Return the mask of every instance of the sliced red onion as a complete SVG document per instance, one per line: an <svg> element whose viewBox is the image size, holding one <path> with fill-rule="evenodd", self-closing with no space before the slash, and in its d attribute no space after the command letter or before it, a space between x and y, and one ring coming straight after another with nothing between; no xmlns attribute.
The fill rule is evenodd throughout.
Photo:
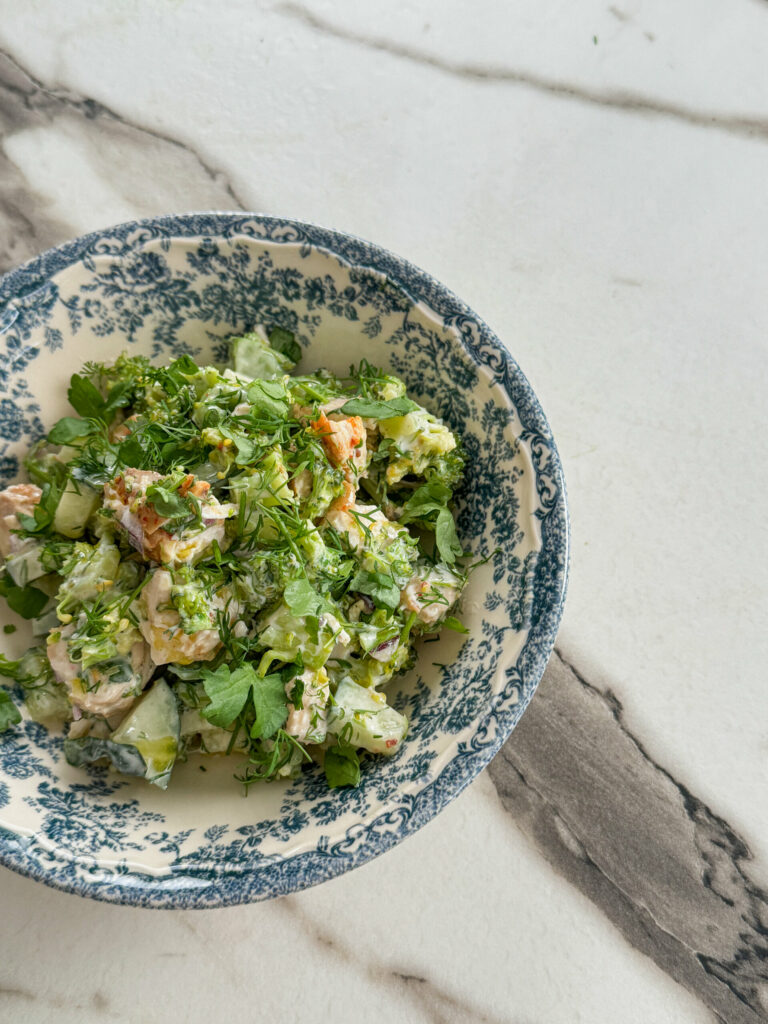
<svg viewBox="0 0 768 1024"><path fill-rule="evenodd" d="M76 704L72 706L72 713L73 721L79 721L82 717L82 711L80 707Z"/></svg>
<svg viewBox="0 0 768 1024"><path fill-rule="evenodd" d="M123 513L121 519L121 524L125 530L132 545L137 551L143 551L144 539L144 531L136 516L126 509Z"/></svg>
<svg viewBox="0 0 768 1024"><path fill-rule="evenodd" d="M399 644L399 637L396 636L378 645L371 653L371 657L381 662L385 662L393 655Z"/></svg>

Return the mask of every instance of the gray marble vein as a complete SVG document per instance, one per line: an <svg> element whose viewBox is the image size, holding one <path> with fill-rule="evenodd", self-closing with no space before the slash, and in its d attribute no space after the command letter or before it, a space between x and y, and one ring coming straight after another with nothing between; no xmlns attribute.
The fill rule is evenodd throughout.
<svg viewBox="0 0 768 1024"><path fill-rule="evenodd" d="M47 1019L56 1019L59 1013L78 1011L84 1015L95 1014L94 1019L101 1021L109 1020L119 1022L124 1022L130 1019L128 1015L111 1009L108 998L100 991L95 991L87 1002L74 1001L62 995L49 996L20 987L7 987L0 985L0 998L4 998L9 1004L18 1006L18 1012L11 1016L0 1018L5 1022L21 1022L28 1018L23 1008L33 1004L37 1007L42 1005L53 1012L55 1016Z"/></svg>
<svg viewBox="0 0 768 1024"><path fill-rule="evenodd" d="M286 0L273 8L277 12L299 21L319 33L380 52L460 78L479 82L515 85L565 100L651 117L664 118L768 142L768 119L749 115L733 115L715 111L699 110L667 100L645 96L630 91L614 89L599 89L542 75L535 72L452 60L401 42L358 33L324 19L292 0Z"/></svg>
<svg viewBox="0 0 768 1024"><path fill-rule="evenodd" d="M309 935L330 954L356 970L364 972L370 981L381 984L395 991L423 1015L423 1019L433 1024L515 1024L511 1017L500 1018L487 1013L466 1000L451 993L427 978L365 958L353 945L348 946L318 925L302 909L300 900L287 895L275 905L301 923L303 934Z"/></svg>
<svg viewBox="0 0 768 1024"><path fill-rule="evenodd" d="M488 770L504 806L558 872L585 893L623 933L626 939L699 998L724 1022L746 1024L768 1020L768 893L750 878L746 866L751 856L747 845L734 829L652 759L625 726L619 699L592 686L559 654L554 653L532 704Z"/></svg>
<svg viewBox="0 0 768 1024"><path fill-rule="evenodd" d="M0 273L46 248L81 232L77 223L66 223L50 213L47 198L36 193L7 152L7 141L19 132L54 127L73 136L95 166L138 217L178 210L245 208L230 182L199 153L172 137L131 122L93 99L47 86L19 64L9 53L0 50ZM151 169L153 187L146 189L146 173Z"/></svg>

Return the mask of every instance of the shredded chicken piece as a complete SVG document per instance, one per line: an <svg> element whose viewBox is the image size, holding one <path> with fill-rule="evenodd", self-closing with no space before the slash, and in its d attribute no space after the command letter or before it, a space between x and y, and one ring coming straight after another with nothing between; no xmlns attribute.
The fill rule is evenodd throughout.
<svg viewBox="0 0 768 1024"><path fill-rule="evenodd" d="M223 549L225 545L225 521L234 511L234 505L218 503L215 499L207 499L211 484L197 479L191 474L187 475L179 488L179 494L183 497L191 493L200 500L203 529L196 528L188 529L176 537L163 528L169 520L160 515L146 498L147 487L163 478L158 472L128 469L104 486L104 506L114 512L116 521L126 533L132 545L147 558L160 563L172 565L192 562L212 546L215 539Z"/></svg>
<svg viewBox="0 0 768 1024"><path fill-rule="evenodd" d="M303 742L310 733L319 742L326 732L327 706L330 694L327 674L323 668L317 673L307 668L299 677L303 684L302 707L297 710L293 704L289 704L290 710L284 728L286 733ZM286 685L286 695L290 698L295 684L293 680Z"/></svg>
<svg viewBox="0 0 768 1024"><path fill-rule="evenodd" d="M358 416L343 417L336 414L330 420L324 411L311 424L312 429L320 435L323 447L332 464L347 471L352 470L354 474L354 481L364 470L367 462L366 433L362 418Z"/></svg>
<svg viewBox="0 0 768 1024"><path fill-rule="evenodd" d="M80 710L107 718L127 711L137 699L138 693L149 679L154 668L149 657L149 647L140 639L131 647L130 656L133 679L113 684L98 668L91 668L88 673L89 688L83 683L83 670L69 659L66 640L74 631L74 626L70 625L60 630L60 639L47 646L47 656L57 680L66 687L71 704Z"/></svg>
<svg viewBox="0 0 768 1024"><path fill-rule="evenodd" d="M146 617L140 621L139 628L150 646L151 659L156 666L169 663L188 664L197 661L210 661L222 646L218 625L188 634L181 629L179 612L173 606L171 600L172 576L167 570L158 569L152 575L142 592L141 598L146 610ZM226 610L231 624L240 615L239 605L233 600L228 601L225 595L216 595L212 601L212 611Z"/></svg>
<svg viewBox="0 0 768 1024"><path fill-rule="evenodd" d="M12 532L20 528L19 515L32 515L35 507L39 503L42 493L40 488L33 484L24 483L12 485L0 492L0 553L5 558L20 548L25 540Z"/></svg>
<svg viewBox="0 0 768 1024"><path fill-rule="evenodd" d="M313 479L311 471L305 468L288 481L288 485L299 500L306 498L311 494L313 486Z"/></svg>
<svg viewBox="0 0 768 1024"><path fill-rule="evenodd" d="M460 588L455 578L437 568L424 578L414 577L407 583L401 593L401 604L410 611L415 612L421 621L428 625L433 625L443 618L459 596Z"/></svg>

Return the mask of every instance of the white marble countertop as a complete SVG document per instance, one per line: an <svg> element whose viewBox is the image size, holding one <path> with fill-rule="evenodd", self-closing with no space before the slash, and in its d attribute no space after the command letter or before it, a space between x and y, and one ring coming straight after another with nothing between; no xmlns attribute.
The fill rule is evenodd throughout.
<svg viewBox="0 0 768 1024"><path fill-rule="evenodd" d="M0 876L0 1021L35 1022L272 1020L447 1022L684 1024L768 1020L768 728L763 678L768 656L765 513L768 346L768 6L758 0L594 3L403 0L375 7L346 0L206 3L202 0L0 1L0 272L64 238L138 216L196 209L249 209L319 222L375 240L429 270L469 302L505 340L538 391L563 453L574 532L570 592L554 661L523 721L490 769L424 830L378 860L318 888L270 903L211 911L161 912L109 906L67 896L3 870Z"/></svg>

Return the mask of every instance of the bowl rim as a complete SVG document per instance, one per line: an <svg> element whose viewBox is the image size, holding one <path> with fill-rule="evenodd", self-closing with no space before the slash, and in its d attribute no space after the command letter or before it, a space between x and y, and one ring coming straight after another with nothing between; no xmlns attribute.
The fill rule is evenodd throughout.
<svg viewBox="0 0 768 1024"><path fill-rule="evenodd" d="M406 794L399 805L348 830L346 850L305 850L276 862L248 864L240 872L220 871L212 882L185 884L183 870L158 877L136 870L75 873L50 848L42 858L29 856L36 839L0 827L0 865L61 890L107 902L167 909L212 908L262 900L304 889L335 877L382 854L428 822L478 776L506 741L530 702L553 649L567 593L571 542L567 496L561 460L548 422L533 388L506 346L482 318L437 278L382 246L348 232L290 218L245 211L201 211L136 219L87 233L44 251L0 276L0 316L12 300L28 300L56 274L79 262L93 244L111 239L125 241L133 231L159 231L162 238L237 237L237 225L256 222L267 234L249 236L255 241L294 243L305 241L353 266L384 274L414 302L422 302L437 313L446 311L475 325L480 342L494 352L493 382L504 390L519 413L519 399L524 397L527 419L534 424L550 459L548 473L558 490L549 515L556 517L550 539L542 529L542 545L537 563L535 592L540 569L548 584L544 600L515 661L522 685L520 700L505 711L495 699L487 713L476 721L473 738L492 732L489 741L461 746L435 777L414 794Z"/></svg>

